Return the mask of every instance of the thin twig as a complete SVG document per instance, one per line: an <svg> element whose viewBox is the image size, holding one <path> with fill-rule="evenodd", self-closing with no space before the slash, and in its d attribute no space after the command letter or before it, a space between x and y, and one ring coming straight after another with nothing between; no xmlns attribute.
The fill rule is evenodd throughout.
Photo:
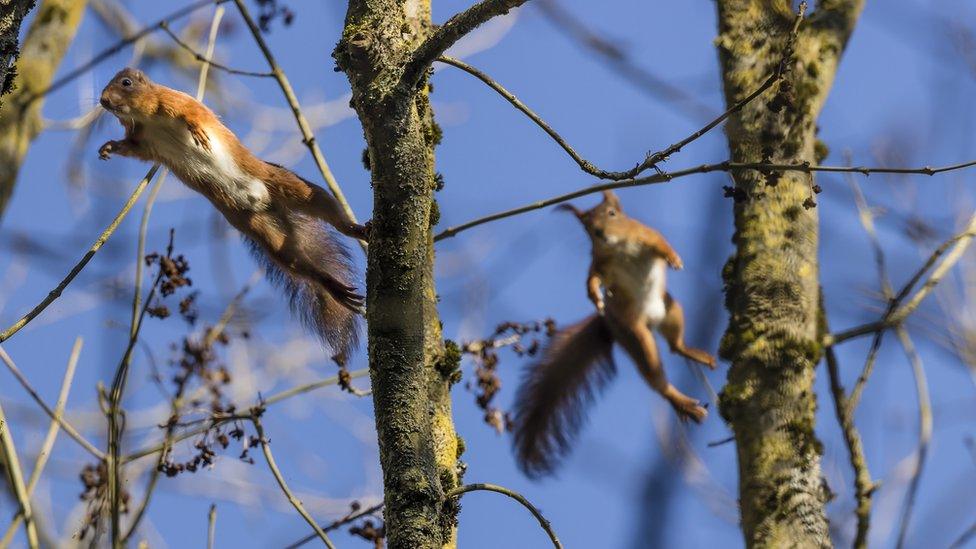
<svg viewBox="0 0 976 549"><path fill-rule="evenodd" d="M14 376L18 382L52 421L56 421L66 433L82 447L97 459L105 459L105 454L86 439L65 419L57 414L46 404L15 363L3 347L0 347L0 360Z"/></svg>
<svg viewBox="0 0 976 549"><path fill-rule="evenodd" d="M22 471L13 438L9 428L9 423L0 405L0 449L11 490L20 508L24 521L28 544L31 549L35 549L39 547L38 535L29 497L24 483Z"/></svg>
<svg viewBox="0 0 976 549"><path fill-rule="evenodd" d="M37 305L30 311L0 334L0 344L14 335L35 318L60 296L64 290L84 268L115 231L144 191L149 182L159 169L159 165L154 165L136 187L120 211L78 262L58 285Z"/></svg>
<svg viewBox="0 0 976 549"><path fill-rule="evenodd" d="M444 24L439 26L414 50L412 57L406 65L400 83L402 89L413 90L423 75L437 58L443 54L455 43L467 34L482 24L495 17L507 13L512 9L520 6L529 0L483 0L448 19Z"/></svg>
<svg viewBox="0 0 976 549"><path fill-rule="evenodd" d="M217 513L216 504L211 504L208 514L208 526L207 549L215 549L215 532Z"/></svg>
<svg viewBox="0 0 976 549"><path fill-rule="evenodd" d="M927 459L933 428L931 401L925 371L918 353L904 325L899 325L896 329L896 333L909 360L915 382L919 413L919 439L915 465L906 494L900 525L898 539L896 547L900 548L905 546L905 540L913 512L922 472Z"/></svg>
<svg viewBox="0 0 976 549"><path fill-rule="evenodd" d="M262 400L259 404L266 407L290 398L328 386L337 385L339 381L339 376L333 376L318 381L300 385L274 394ZM203 433L222 423L241 418L235 417L209 419L206 426L183 433L174 437L172 443L174 444ZM122 459L123 464L152 455L165 450L166 445L162 443L133 452ZM350 379L356 379L368 376L369 372L368 367L349 372ZM239 409L244 407L238 406Z"/></svg>
<svg viewBox="0 0 976 549"><path fill-rule="evenodd" d="M59 421L63 414L84 340L78 336L74 343L69 357L54 411L55 416L52 420L46 435L42 443L26 486L27 499L31 498L38 482L49 458L60 429ZM18 513L12 521L0 542L0 548L8 547L16 531L23 519L23 513Z"/></svg>
<svg viewBox="0 0 976 549"><path fill-rule="evenodd" d="M127 532L123 537L123 543L129 540L136 531L148 508L169 451L177 440L175 435L179 422L179 418L183 404L185 384L180 384L176 393L170 400L170 414L160 451L155 465L151 471L145 492ZM203 345L207 348L211 347L220 336L232 317L239 304L259 278L261 273L260 268L233 298L225 309L217 323L206 332ZM218 422L210 422L209 428L216 426ZM131 460L122 458L121 463L124 464Z"/></svg>
<svg viewBox="0 0 976 549"><path fill-rule="evenodd" d="M817 165L806 162L791 164L761 163L737 163L729 161L703 165L665 173L660 173L627 180L602 183L486 216L446 229L435 236L435 241L452 237L461 232L480 225L561 203L580 197L608 190L666 183L676 179L692 175L716 172L736 172L748 170L757 170L765 172L794 171L805 173L821 172L838 173L852 173L865 175L876 174L903 174L932 175L969 168L976 166L976 160L971 160L966 162L939 167L900 168L833 166Z"/></svg>
<svg viewBox="0 0 976 549"><path fill-rule="evenodd" d="M971 526L958 537L949 547L949 549L959 549L967 546L969 541L976 538L976 521Z"/></svg>
<svg viewBox="0 0 976 549"><path fill-rule="evenodd" d="M878 485L872 481L864 452L861 437L854 424L853 419L848 410L845 391L841 383L836 351L833 347L826 347L825 356L831 393L833 397L835 415L840 426L849 455L850 463L854 473L855 497L857 504L855 511L857 522L856 536L853 545L856 549L862 549L866 547L870 523L870 518L872 502L871 498ZM821 313L826 319L826 312Z"/></svg>
<svg viewBox="0 0 976 549"><path fill-rule="evenodd" d="M268 466L280 487L286 497L296 510L312 528L318 536L321 541L330 549L336 549L327 535L324 531L307 512L301 502L290 489L284 479L275 461L270 448L269 442L265 435L262 423L258 414L254 414L251 419L256 431L265 458Z"/></svg>
<svg viewBox="0 0 976 549"><path fill-rule="evenodd" d="M632 169L624 171L607 171L599 168L581 156L548 124L511 93L485 73L457 59L446 56L439 56L437 60L458 68L474 76L493 89L547 133L579 166L584 172L599 178L617 181L631 179L649 169L654 168L660 163L712 130L733 114L741 110L782 79L786 72L786 68L792 60L795 41L807 7L806 2L801 2L790 36L784 57L777 66L776 70L754 91L730 107L724 112L690 135L662 150L647 154L646 158Z"/></svg>
<svg viewBox="0 0 976 549"><path fill-rule="evenodd" d="M142 287L144 268L145 247L148 230L148 223L155 202L168 174L168 170L164 168L151 189L144 207L137 240L137 246L132 311L130 323L130 337L134 337L138 315L141 307Z"/></svg>
<svg viewBox="0 0 976 549"><path fill-rule="evenodd" d="M270 72L260 72L235 69L214 61L211 54L206 56L198 52L191 46L185 42L169 28L168 23L160 23L160 28L179 46L191 54L196 60L228 73L236 75L256 77L273 77L274 75Z"/></svg>
<svg viewBox="0 0 976 549"><path fill-rule="evenodd" d="M445 494L445 500L451 499L459 496L467 492L476 491L491 491L505 495L517 501L532 513L549 537L553 545L557 549L562 549L562 545L552 528L550 523L535 506L519 493L504 487L492 484L482 483L475 483L462 486L454 489Z"/></svg>
<svg viewBox="0 0 976 549"><path fill-rule="evenodd" d="M290 83L264 39L259 29L242 0L234 0L235 4L272 71L270 71L281 89L297 123L303 138L303 142L311 153L316 165L330 190L344 211L352 221L356 222L355 214L345 197L326 160L318 145L310 126L300 107L299 102ZM366 243L361 241L361 246L366 250Z"/></svg>
<svg viewBox="0 0 976 549"><path fill-rule="evenodd" d="M141 293L141 275L145 252L145 244L149 218L156 198L168 172L164 170L149 196L146 203L139 233L136 262L136 279L133 303L132 322L130 332L130 343L120 368L121 377L117 376L118 385L114 384L110 404L110 423L115 423L116 417L121 411L121 401L129 368L133 343L137 341L143 317L160 279L158 275L141 313L139 313L139 297ZM110 434L110 447L115 452L111 452L110 469L110 493L112 497L113 541L121 537L120 544L124 546L136 531L147 510L161 470L161 462L166 452L160 453L160 463L151 471L145 494L126 532L121 533L117 511L115 505L120 495L120 486L122 481L121 442L122 433L119 428L114 445L112 441L116 429L111 429ZM196 101L201 101L205 94L210 62L205 60L211 58L214 53L219 26L225 12L223 6L217 5L212 18L208 36L206 57L200 69L196 97ZM181 395L176 395L173 401L174 414L178 409ZM168 252L172 252L172 230ZM163 28L168 29L163 23Z"/></svg>
<svg viewBox="0 0 976 549"><path fill-rule="evenodd" d="M890 301L887 309L881 320L866 326L875 326L865 333L875 333L868 359L851 393L848 405L852 413L856 408L865 385L872 371L882 335L887 328L900 325L907 317L913 313L924 299L963 255L976 233L976 212L974 212L969 221L965 230L954 238L952 246L934 269L929 277L908 301L901 306L899 296L908 294L901 292ZM840 337L865 328L859 327L841 333L835 336L832 344L854 336Z"/></svg>
<svg viewBox="0 0 976 549"><path fill-rule="evenodd" d="M123 49L155 31L162 28L162 26L180 19L199 9L212 4L222 4L231 0L201 0L177 10L160 19L155 23L145 27L95 55L89 61L70 71L47 87L31 96L28 100L28 104L64 86Z"/></svg>
<svg viewBox="0 0 976 549"><path fill-rule="evenodd" d="M903 324L898 324L895 328L896 334L908 359L915 380L919 411L919 441L915 466L908 489L900 525L897 547L903 547L914 504L932 433L932 422L931 403L925 371L920 357L908 332ZM861 223L869 237L874 253L876 266L883 296L891 305L897 299L888 275L884 251L874 221L874 216L859 186L852 176L848 175L848 180L853 191ZM870 351L874 354L868 359L874 361L877 350L873 345ZM918 279L914 277L910 283L912 286ZM903 290L898 295L907 295L907 291ZM875 340L880 341L880 331ZM831 353L834 348L828 347Z"/></svg>
<svg viewBox="0 0 976 549"><path fill-rule="evenodd" d="M340 527L355 521L364 516L372 515L382 509L384 505L382 502L371 507L354 512L334 521L328 525L322 527L322 530L327 533ZM316 539L317 535L313 533L285 547L285 549L296 549L307 543Z"/></svg>

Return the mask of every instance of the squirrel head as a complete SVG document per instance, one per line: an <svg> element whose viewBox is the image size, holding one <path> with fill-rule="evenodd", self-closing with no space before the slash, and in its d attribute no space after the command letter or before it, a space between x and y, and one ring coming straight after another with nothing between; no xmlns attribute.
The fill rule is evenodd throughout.
<svg viewBox="0 0 976 549"><path fill-rule="evenodd" d="M101 93L100 104L105 109L118 117L133 117L143 113L152 112L156 101L152 82L142 71L132 68L125 68L117 73Z"/></svg>
<svg viewBox="0 0 976 549"><path fill-rule="evenodd" d="M580 220L591 239L596 243L606 241L608 236L622 234L626 229L626 217L622 210L620 201L616 194L611 191L607 190L602 192L603 198L602 202L590 210L582 211L570 204L563 204L556 208L560 210L570 211Z"/></svg>

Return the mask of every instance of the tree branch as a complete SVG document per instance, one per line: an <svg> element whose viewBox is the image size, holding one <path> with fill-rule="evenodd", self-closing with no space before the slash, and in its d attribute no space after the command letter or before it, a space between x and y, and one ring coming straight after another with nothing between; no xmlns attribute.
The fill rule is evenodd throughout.
<svg viewBox="0 0 976 549"><path fill-rule="evenodd" d="M557 549L562 549L562 545L552 528L550 523L535 506L519 493L504 487L492 484L484 483L475 483L461 486L452 490L445 494L444 499L447 500L458 497L465 493L473 491L489 491L499 493L507 496L517 501L532 513L546 533L549 537L553 545Z"/></svg>
<svg viewBox="0 0 976 549"><path fill-rule="evenodd" d="M0 344L14 335L35 318L60 296L66 287L72 282L115 231L134 205L145 189L149 182L158 171L159 165L154 165L147 173L137 186L120 211L96 240L81 259L74 266L65 277L39 304L0 334Z"/></svg>
<svg viewBox="0 0 976 549"><path fill-rule="evenodd" d="M14 376L18 382L28 393L35 402L45 413L50 418L58 423L65 432L81 446L96 458L100 460L105 458L105 454L86 439L65 419L50 408L43 400L21 371L16 365L8 353L0 346L0 359Z"/></svg>
<svg viewBox="0 0 976 549"><path fill-rule="evenodd" d="M22 471L13 438L9 428L9 423L0 405L0 455L7 474L11 490L19 506L24 520L28 543L30 549L36 549L39 545L37 530L28 494L24 483Z"/></svg>
<svg viewBox="0 0 976 549"><path fill-rule="evenodd" d="M455 15L442 25L438 27L414 50L411 60L406 64L401 81L402 89L413 89L424 73L438 57L442 55L454 44L468 33L494 17L508 13L512 9L518 7L529 0L482 0L466 10Z"/></svg>
<svg viewBox="0 0 976 549"><path fill-rule="evenodd" d="M60 423L66 404L83 343L82 337L77 337L71 351L54 410L54 415L40 449L26 487L27 499L31 498L42 473L48 461L59 431ZM16 531L23 519L23 513L19 513L12 521L0 542L0 547L8 547Z"/></svg>
<svg viewBox="0 0 976 549"><path fill-rule="evenodd" d="M913 174L930 176L942 173L964 169L976 166L976 159L966 162L938 167L927 166L914 168L858 167L817 165L807 162L791 164L769 163L739 163L728 161L710 164L620 181L614 181L595 185L486 216L443 230L435 236L435 241L452 237L465 230L487 223L568 201L583 196L613 189L634 187L664 183L687 176L715 172L739 172L749 170L755 170L763 172L785 172L790 171L806 173L822 172L837 173L853 173L867 176L871 174ZM826 345L833 344L832 336L827 335ZM870 330L859 335L874 332Z"/></svg>
<svg viewBox="0 0 976 549"><path fill-rule="evenodd" d="M297 386L274 394L262 400L260 404L267 407L298 395L313 391L327 386L338 385L340 376L332 376L321 380ZM230 418L216 417L208 420L208 425L174 436L170 444L174 444L205 432L226 421L230 421L237 418ZM162 443L132 452L120 460L125 464L152 455L164 450L168 445ZM368 369L364 368L349 373L350 379L358 379L369 375ZM244 407L238 405L239 409Z"/></svg>
<svg viewBox="0 0 976 549"><path fill-rule="evenodd" d="M899 325L912 313L962 256L976 234L976 212L971 217L965 230L949 240L952 244L948 251L919 290L904 305L900 304L910 290L906 291L918 278L914 277L890 302L885 313L880 320L844 331L832 336L825 337L824 345L833 345L861 335L875 334L866 362L851 394L849 405L851 412L856 408L865 385L872 371L885 329ZM941 255L941 247L932 256ZM926 265L935 262L930 258Z"/></svg>
<svg viewBox="0 0 976 549"><path fill-rule="evenodd" d="M260 72L243 70L232 68L212 60L210 56L205 56L197 51L191 46L185 42L171 30L167 22L161 22L158 27L165 32L176 44L189 53L198 61L209 65L214 68L221 70L230 74L255 77L274 77L274 74L270 72Z"/></svg>
<svg viewBox="0 0 976 549"><path fill-rule="evenodd" d="M275 461L269 446L269 442L265 435L262 423L258 414L256 412L251 419L256 431L265 458L269 468L289 502L294 506L296 510L314 530L322 542L330 549L336 549L324 531L307 512L301 502L289 488Z"/></svg>
<svg viewBox="0 0 976 549"><path fill-rule="evenodd" d="M326 526L322 526L322 530L327 533L349 523L353 522L362 517L374 514L383 508L384 503L380 503L368 508L352 513L333 522ZM285 547L285 549L295 549L315 539L318 536L314 533Z"/></svg>

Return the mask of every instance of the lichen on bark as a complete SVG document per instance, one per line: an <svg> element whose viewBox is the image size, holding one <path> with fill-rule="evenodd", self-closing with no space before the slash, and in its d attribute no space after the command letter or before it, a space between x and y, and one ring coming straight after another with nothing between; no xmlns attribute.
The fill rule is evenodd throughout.
<svg viewBox="0 0 976 549"><path fill-rule="evenodd" d="M450 379L439 368L445 351L437 309L433 273L434 158L436 128L428 97L428 85L426 76L416 85L403 85L404 64L431 28L429 0L354 0L349 3L343 34L334 54L338 66L348 75L353 91L352 103L363 126L374 194L373 217L367 269L367 311L370 367L377 429L384 480L386 535L390 548L418 548L453 547L455 543L456 506L444 506L444 493L458 485L459 444L451 416Z"/></svg>
<svg viewBox="0 0 976 549"><path fill-rule="evenodd" d="M814 432L816 397L813 391L814 370L822 351L817 334L818 294L818 219L812 175L800 172L768 173L742 171L732 174L740 198L735 203L735 251L723 271L730 320L719 353L732 364L720 400L720 411L735 433L738 459L741 523L748 547L823 547L831 544L824 507L830 494L820 470L821 445ZM825 148L817 140L816 121L831 86L836 68L862 4L861 0L821 2L816 12L800 25L788 71L780 83L728 119L726 131L732 162L813 163ZM783 0L719 0L719 34L716 40L727 104L732 105L759 87L785 56L794 19L790 3Z"/></svg>

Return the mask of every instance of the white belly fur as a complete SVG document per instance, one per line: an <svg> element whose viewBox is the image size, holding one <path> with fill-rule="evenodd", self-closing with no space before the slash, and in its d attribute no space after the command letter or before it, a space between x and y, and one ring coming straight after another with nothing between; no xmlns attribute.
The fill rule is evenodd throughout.
<svg viewBox="0 0 976 549"><path fill-rule="evenodd" d="M658 257L646 258L633 257L613 265L610 285L622 292L633 297L635 302L640 304L649 324L652 328L656 327L664 320L666 313L665 298L665 289L667 265L663 258Z"/></svg>
<svg viewBox="0 0 976 549"><path fill-rule="evenodd" d="M215 132L208 132L209 142L209 150L196 144L189 132L181 122L176 121L177 126L173 126L162 129L169 135L163 139L154 139L153 144L159 157L165 159L164 164L179 166L179 172L186 176L185 184L202 192L196 182L201 180L222 191L234 205L242 209L255 210L268 203L269 194L263 182L242 172L228 149Z"/></svg>

